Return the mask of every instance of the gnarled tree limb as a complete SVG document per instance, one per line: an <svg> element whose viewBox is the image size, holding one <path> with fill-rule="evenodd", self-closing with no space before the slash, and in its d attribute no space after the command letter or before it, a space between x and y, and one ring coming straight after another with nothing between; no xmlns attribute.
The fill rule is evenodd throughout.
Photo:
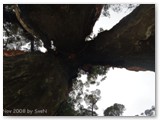
<svg viewBox="0 0 160 120"><path fill-rule="evenodd" d="M88 47L80 58L81 58L83 62L88 63L105 65L109 64L108 65L120 67L124 67L129 69L135 67L135 68L139 67L140 70L145 70L143 69L155 71L155 5L140 5L140 6L136 8L133 12L124 18L115 26L110 30L99 33L97 37L92 41L88 42Z"/></svg>

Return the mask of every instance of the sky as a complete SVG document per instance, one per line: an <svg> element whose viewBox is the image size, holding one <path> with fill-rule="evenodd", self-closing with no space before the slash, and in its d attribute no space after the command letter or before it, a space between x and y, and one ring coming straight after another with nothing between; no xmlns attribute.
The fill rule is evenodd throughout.
<svg viewBox="0 0 160 120"><path fill-rule="evenodd" d="M101 27L105 30L109 30L110 29L115 25L124 17L130 13L131 13L133 9L130 9L124 8L119 12L115 12L111 9L109 8L110 17L105 17L105 16L101 14L93 29L93 32L96 33L97 33L100 27Z"/></svg>
<svg viewBox="0 0 160 120"><path fill-rule="evenodd" d="M124 67L123 69L117 68L110 68L107 74L106 73L107 78L97 86L94 85L89 88L90 91L97 89L101 89L101 98L97 104L99 108L96 112L97 112L99 116L103 116L103 112L106 108L111 106L115 103L121 104L125 105L126 110L124 111L123 116L134 116L138 114L139 115L147 109L151 109L151 106L155 106L155 72L147 71L143 72L141 71L137 72L126 70ZM116 24L125 16L132 12L124 8L121 12L117 13L113 11L110 8L110 18L106 17L105 17L101 15L99 19L95 25L93 31L96 35L100 27L101 28L109 30L110 29ZM86 81L86 76L82 76L83 81ZM102 78L98 77L97 81L98 81Z"/></svg>
<svg viewBox="0 0 160 120"><path fill-rule="evenodd" d="M155 106L155 73L150 71L142 71L136 72L127 70L124 68L110 68L106 75L108 77L103 81L101 82L99 86L98 86L95 84L90 86L89 88L85 87L84 88L84 92L87 88L88 89L91 91L97 89L101 90L101 98L97 103L97 105L99 109L96 111L99 116L103 116L103 112L106 108L111 106L115 103L121 104L125 105L126 110L124 112L123 116L134 116L138 114L139 115L147 109L149 109L152 107L150 106ZM84 75L79 79L82 79L83 83L87 80L87 76L85 75ZM104 77L100 76L99 76L96 81L100 82L99 81ZM85 106L85 103L82 104Z"/></svg>
<svg viewBox="0 0 160 120"><path fill-rule="evenodd" d="M137 72L129 71L124 68L123 69L117 68L110 68L110 69L106 75L107 75L107 77L103 82L102 81L98 87L94 87L90 89L92 89L96 88L101 90L101 98L99 102L97 102L99 109L97 112L99 115L103 115L103 111L108 107L109 107L115 103L117 103L125 105L126 110L124 112L123 116L134 116L143 112L147 109L151 108L151 106L155 105L155 73L153 72L148 71L144 72Z"/></svg>
<svg viewBox="0 0 160 120"><path fill-rule="evenodd" d="M142 72L132 72L135 73L133 77L133 78L137 78L136 76L140 76L135 74L141 74L141 77L139 77L143 79L136 79L136 81L134 81L135 85L135 89L139 88L138 92L139 94L140 92L140 90L145 88L146 89L142 91L146 91L145 94L144 93L139 96L141 96L144 100L145 97L142 96L144 94L144 96L149 96L149 98L150 100L147 99L147 101L155 101L150 99L154 99L156 98L151 96L155 95L155 73L147 71L143 74L140 73L144 73ZM108 76L106 80L105 81L101 83L106 89L101 90L101 94L105 94L105 90L106 92L108 88L104 86L108 85L107 84L111 86L109 82L114 81L111 79L123 81L124 80L122 76L124 76L122 74L117 77L119 79L114 79L114 77L118 76L118 73L124 72L125 77L126 75L126 74L130 76L127 78L132 78L128 73L129 71L125 72L127 71L125 69L121 69L115 68L113 72L112 68L108 73L107 76ZM28 119L28 117L3 117L3 73L3 67L2 67L0 68L1 76L1 81L0 98L0 118L3 119L13 119L11 120L18 119ZM131 3L140 3L138 2L145 3L156 3L157 9L157 14L160 12L158 6L159 8L159 1L155 0L141 0L143 1L136 0L132 0L128 1L122 0L117 1L115 0L108 0L107 2L110 3L118 3L116 2L126 3L130 2ZM126 105L128 104L124 104L127 108L127 109L124 114L128 114L133 113L139 114L144 111L144 109L142 111L137 107L137 108L131 105L133 104ZM68 0L67 2L63 0L55 0L56 3L99 3L97 0L87 1L89 0L80 0L82 1L76 0L78 1ZM107 99L108 98L109 98L109 95L108 94L106 95L102 95L107 97L105 100L105 97L100 100L97 104L99 104L107 107L114 104L111 103L113 99L114 98ZM33 3L33 4L37 3L46 4L46 3L50 4L52 2L49 0L45 0L39 1L33 0L23 1L19 0L15 3ZM60 119L66 119L66 117L53 117L55 118L51 117L47 118L48 117L29 117L30 120L32 118L36 120L43 119L55 119L53 118ZM138 102L136 102L136 99L131 99L137 103L138 103L137 106L142 105L145 107L141 107L141 108L145 108L146 104L147 106L148 104L147 108L154 104L152 104L146 103L145 104L139 101L137 97L134 98L137 98ZM159 43L157 40L157 45L156 62L157 60L156 65L159 66L159 61L158 63L159 55L158 55L160 47L158 47ZM128 96L123 96L123 99L120 97L118 97L122 94L120 92L119 95L117 91L118 100L120 101L123 100L124 99L124 102L127 103L127 99L124 98L129 98ZM14 3L16 2L12 0L2 0L1 3ZM3 66L3 49L1 49L1 53L0 51L1 57L1 65ZM157 76L156 79L160 78L159 77L159 67L156 67L156 72ZM2 12L0 13L1 17L1 25L2 27L3 14ZM3 41L1 41L0 48L4 48L3 47ZM122 86L121 90L125 84L120 84L120 83L116 85ZM140 113L138 113L134 112L134 109L138 110L140 111ZM158 15L157 15L156 20L158 21L160 16ZM159 28L159 24L157 24L156 30L160 29ZM102 0L101 3L106 3L106 1L107 0ZM1 4L1 11L3 11L3 4ZM112 21L110 21L107 25L109 25L114 22ZM103 101L105 103L110 103L112 104L105 104L103 105ZM150 80L154 81L152 82L146 79L151 78ZM109 77L109 74L111 74L113 78ZM134 94L132 92L132 96L133 95L137 94L135 91ZM103 110L104 108L102 107L98 110ZM68 119L74 119L76 118L71 117ZM159 38L159 35L157 34L156 38ZM83 119L80 117L79 117L75 119ZM158 117L154 118L157 119L160 117L157 114ZM108 18L104 18L104 24L106 19ZM125 91L127 92L128 90L127 88L127 90L123 90L123 92ZM1 29L1 33L3 32L3 29ZM3 37L3 34L1 34L1 38ZM157 86L159 85L159 82L157 82ZM157 99L159 99L159 96L157 96ZM159 89L157 88L158 93L159 91ZM114 18L120 18L118 17L114 16L116 17ZM136 84L139 86L138 88L136 85ZM126 80L130 80L131 79L126 79ZM127 84L128 88L130 87ZM86 118L84 117L83 117L84 120ZM133 118L128 118L131 119L135 119ZM101 23L100 23L101 25L103 24ZM148 83L151 82L151 84ZM153 102L154 103L155 105L155 102ZM112 118L115 119L117 118ZM113 74L114 72L114 76ZM146 90L147 88L147 92Z"/></svg>

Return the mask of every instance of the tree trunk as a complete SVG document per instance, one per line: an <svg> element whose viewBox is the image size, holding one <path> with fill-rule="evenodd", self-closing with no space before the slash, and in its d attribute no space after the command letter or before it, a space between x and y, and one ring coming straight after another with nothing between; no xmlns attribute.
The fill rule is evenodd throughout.
<svg viewBox="0 0 160 120"><path fill-rule="evenodd" d="M115 26L111 30L102 32L92 41L88 42L85 42L85 37L91 33L93 26L95 22L99 16L101 11L102 5L42 5L20 5L16 10L16 14L18 19L24 27L26 29L31 33L41 37L47 49L51 40L53 40L58 52L65 54L75 53L79 57L78 59L84 64L102 65L106 65L118 67L124 67L131 70L148 70L155 71L155 5L151 4L145 5L145 4L138 7L130 14L124 18Z"/></svg>
<svg viewBox="0 0 160 120"><path fill-rule="evenodd" d="M123 67L134 70L138 68L140 70L155 70L155 33L154 29L155 25L155 5L141 5L137 8L129 15L122 20L114 27L109 31L105 31L99 34L93 41L85 42L85 37L91 33L93 26L99 15L102 7L102 5L53 5L55 6L47 5L44 6L40 5L19 5L20 11L16 8L15 10L18 20L27 31L40 37L46 46L46 48L49 48L50 40L54 41L56 48L56 54L52 53L46 53L44 54L36 52L10 57L4 57L4 80L3 84L4 98L3 97L4 105L4 115L50 115L54 115L60 104L65 100L72 85L72 78L75 78L77 74L79 65L87 64L98 65L106 65L119 67ZM25 110L20 113L13 113L14 109ZM35 109L42 109L41 113L36 113ZM27 109L33 110L32 114L26 112ZM12 110L12 112L8 114L7 110Z"/></svg>
<svg viewBox="0 0 160 120"><path fill-rule="evenodd" d="M93 108L94 104L92 104L92 117L93 115Z"/></svg>
<svg viewBox="0 0 160 120"><path fill-rule="evenodd" d="M92 31L92 29L101 12L103 5L91 4L80 4L82 5L74 4L69 4L71 5L63 4L59 4L61 5L55 4L51 5L31 4L21 4L17 6L15 6L15 11L17 18L26 31L27 31L31 34L40 38L41 38L44 43L45 48L50 48L50 42L53 41L58 51L67 53L72 52L76 52L80 51L85 43L85 39L87 35L89 35Z"/></svg>
<svg viewBox="0 0 160 120"><path fill-rule="evenodd" d="M4 103L4 111L11 110L13 111L10 113L4 112L4 115L54 115L60 104L65 100L68 95L69 91L69 87L71 87L71 79L77 74L77 70L75 66L71 65L69 61L65 60L62 58L54 56L48 53L49 54L44 54L36 52L34 53L30 53L22 55L11 57L4 57L4 81L3 85L4 97L3 99ZM27 109L33 111L33 113L31 114L27 113ZM36 110L42 110L42 113L36 113ZM17 114L16 110L20 110Z"/></svg>
<svg viewBox="0 0 160 120"><path fill-rule="evenodd" d="M30 51L33 52L35 51L34 43L35 39L31 34L26 34L26 37L30 40L31 48L30 46Z"/></svg>

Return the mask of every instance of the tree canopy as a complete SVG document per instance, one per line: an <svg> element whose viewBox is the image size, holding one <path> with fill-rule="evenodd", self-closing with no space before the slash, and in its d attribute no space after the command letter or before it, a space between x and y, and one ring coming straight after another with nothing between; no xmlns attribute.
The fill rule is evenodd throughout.
<svg viewBox="0 0 160 120"><path fill-rule="evenodd" d="M125 106L124 105L115 103L114 105L109 107L104 111L104 115L107 116L121 116L123 113L125 109Z"/></svg>

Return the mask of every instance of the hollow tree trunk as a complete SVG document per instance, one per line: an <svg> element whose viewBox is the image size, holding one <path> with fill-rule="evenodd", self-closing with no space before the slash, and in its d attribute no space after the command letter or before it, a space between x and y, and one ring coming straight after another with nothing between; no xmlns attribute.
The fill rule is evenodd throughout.
<svg viewBox="0 0 160 120"><path fill-rule="evenodd" d="M64 58L57 57L49 54L44 54L36 52L37 53L30 53L22 55L11 57L4 57L4 81L3 85L4 97L3 99L4 103L4 115L54 115L60 104L65 100L68 95L69 89L69 87L71 83L70 81L72 78L77 72L76 67L74 68L72 63L72 67L69 62L69 61L64 60ZM45 110L41 113L36 113L35 109L38 109ZM19 113L14 113L16 109L21 110L25 110ZM34 110L32 114L27 113L26 109L30 110ZM12 112L7 114L6 110L12 110Z"/></svg>
<svg viewBox="0 0 160 120"><path fill-rule="evenodd" d="M20 5L21 12L16 12L18 20L23 24L24 28L28 25L33 30L37 32L40 37L48 36L47 38L42 40L44 43L54 39L57 53L65 53L61 56L56 56L53 54L31 53L23 55L11 57L4 57L4 106L4 110L23 109L23 108L32 110L39 109L47 109L47 113L39 114L30 114L33 115L54 115L60 103L64 101L68 93L68 86L71 86L71 79L75 78L79 64L104 65L129 68L132 67L140 67L145 69L155 71L155 33L154 29L155 23L155 5L141 5L137 8L131 14L126 17L110 31L105 31L99 34L93 41L85 42L85 37L90 33L97 18L97 5L77 5L76 6L72 5L45 5L46 7L39 5ZM9 114L4 111L4 115L30 115L28 114ZM75 59L75 62L68 60ZM66 57L65 50L68 53ZM53 7L52 11L49 10ZM66 59L68 55L68 59Z"/></svg>

